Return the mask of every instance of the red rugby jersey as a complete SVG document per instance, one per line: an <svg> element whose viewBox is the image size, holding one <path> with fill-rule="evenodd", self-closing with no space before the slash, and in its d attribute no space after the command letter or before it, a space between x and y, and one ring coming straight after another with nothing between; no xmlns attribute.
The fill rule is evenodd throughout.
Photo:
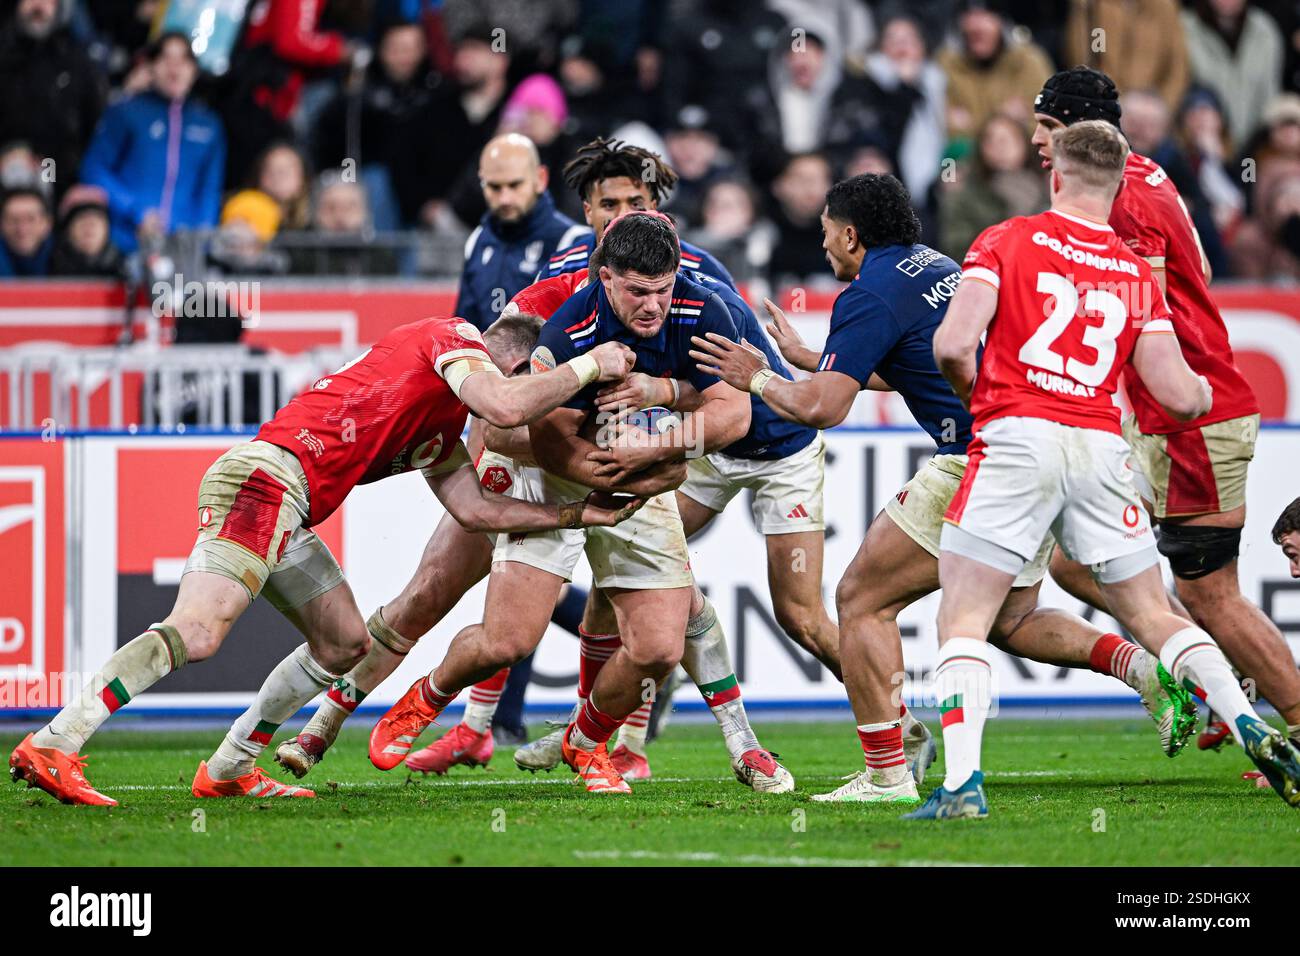
<svg viewBox="0 0 1300 956"><path fill-rule="evenodd" d="M361 356L320 379L289 402L258 431L257 438L288 449L298 457L310 487L310 525L318 524L336 510L353 487L412 470L441 464L454 452L464 428L468 410L441 376L447 363L463 358L491 360L478 330L461 318L429 318L393 329Z"/></svg>
<svg viewBox="0 0 1300 956"><path fill-rule="evenodd" d="M987 229L973 243L964 260L963 281L983 281L998 290L997 310L989 328L971 403L975 432L992 419L1010 416L1043 418L1067 425L1120 433L1120 412L1113 399L1119 376L1141 334L1171 332L1169 313L1148 264L1129 251L1108 225L1050 210L1034 216L1015 218Z"/></svg>
<svg viewBox="0 0 1300 956"><path fill-rule="evenodd" d="M502 312L502 316L519 313L536 315L548 320L570 296L586 286L588 279L587 271L564 273L538 281L517 293L510 301Z"/></svg>
<svg viewBox="0 0 1300 956"><path fill-rule="evenodd" d="M1141 432L1145 434L1169 434L1259 412L1254 392L1236 367L1226 327L1208 289L1207 268L1199 239L1182 198L1161 167L1148 158L1130 152L1124 172L1124 184L1117 195L1109 221L1118 236L1137 255L1149 260L1154 268L1164 267L1167 302L1173 316L1173 325L1187 363L1193 371L1206 377L1213 389L1213 406L1204 417L1181 422L1167 415L1131 369L1125 372L1124 383Z"/></svg>

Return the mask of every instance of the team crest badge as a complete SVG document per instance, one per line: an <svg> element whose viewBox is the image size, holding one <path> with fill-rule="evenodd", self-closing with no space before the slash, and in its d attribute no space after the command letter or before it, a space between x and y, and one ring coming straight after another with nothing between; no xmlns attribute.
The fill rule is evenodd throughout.
<svg viewBox="0 0 1300 956"><path fill-rule="evenodd" d="M511 486L513 482L508 470L502 466L490 466L485 470L481 479L481 487L498 494L504 494Z"/></svg>

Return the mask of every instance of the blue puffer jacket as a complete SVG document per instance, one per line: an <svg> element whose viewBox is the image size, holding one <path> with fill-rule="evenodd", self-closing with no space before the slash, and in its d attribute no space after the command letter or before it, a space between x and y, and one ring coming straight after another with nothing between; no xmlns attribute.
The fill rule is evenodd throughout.
<svg viewBox="0 0 1300 956"><path fill-rule="evenodd" d="M166 231L212 227L218 222L225 157L225 136L219 117L194 99L173 103L151 91L131 97L105 111L82 163L81 180L107 190L113 241L126 253L137 248L136 231L147 211L156 209L162 217Z"/></svg>

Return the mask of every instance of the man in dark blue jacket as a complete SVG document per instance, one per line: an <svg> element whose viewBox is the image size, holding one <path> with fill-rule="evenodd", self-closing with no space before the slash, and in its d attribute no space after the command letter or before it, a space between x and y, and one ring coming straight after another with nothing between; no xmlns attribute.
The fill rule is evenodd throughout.
<svg viewBox="0 0 1300 956"><path fill-rule="evenodd" d="M140 237L166 235L179 230L213 227L218 220L225 158L225 134L217 116L189 96L199 70L187 37L176 32L161 36L150 49L152 88L106 110L81 166L82 181L102 188L108 193L113 242L125 252L135 251Z"/></svg>
<svg viewBox="0 0 1300 956"><path fill-rule="evenodd" d="M541 163L535 145L522 134L505 134L489 141L480 156L479 177L488 210L466 243L464 265L455 313L484 330L495 321L512 297L533 282L538 271L557 248L562 248L586 230L558 211L547 191L549 172Z"/></svg>

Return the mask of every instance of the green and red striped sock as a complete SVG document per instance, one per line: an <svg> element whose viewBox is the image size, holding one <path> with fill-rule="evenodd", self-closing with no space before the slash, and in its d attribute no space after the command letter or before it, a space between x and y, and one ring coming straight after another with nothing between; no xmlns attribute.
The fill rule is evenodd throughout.
<svg viewBox="0 0 1300 956"><path fill-rule="evenodd" d="M118 649L75 699L60 711L50 723L35 734L34 742L37 747L52 747L66 753L78 752L93 733L114 713L170 672L186 663L187 652L178 632L171 626L159 623Z"/></svg>
<svg viewBox="0 0 1300 956"><path fill-rule="evenodd" d="M114 677L99 695L107 708L110 715L115 712L131 700L131 696L126 690L120 677Z"/></svg>
<svg viewBox="0 0 1300 956"><path fill-rule="evenodd" d="M980 769L980 753L983 727L992 704L992 672L987 641L953 636L942 644L933 678L934 693L940 707L946 769L944 788L953 792L968 780L973 772Z"/></svg>

